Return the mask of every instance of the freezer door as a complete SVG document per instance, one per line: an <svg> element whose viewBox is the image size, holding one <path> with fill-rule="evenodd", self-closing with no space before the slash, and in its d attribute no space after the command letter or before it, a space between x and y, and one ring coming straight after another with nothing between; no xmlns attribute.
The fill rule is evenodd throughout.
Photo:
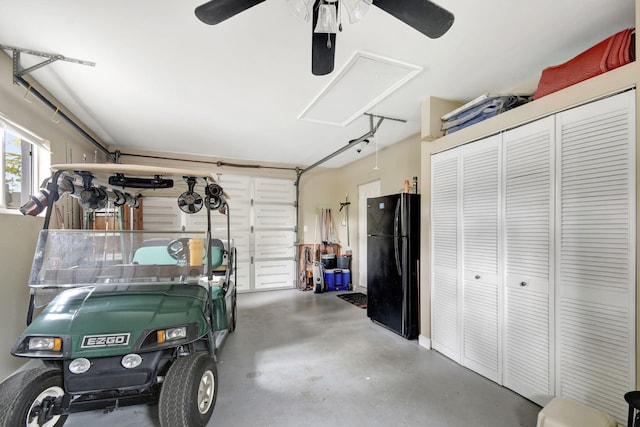
<svg viewBox="0 0 640 427"><path fill-rule="evenodd" d="M398 269L396 256L399 245L404 246L403 239L397 239L393 237L369 236L367 242L368 246L367 255L367 275L368 279L367 288L368 301L367 306L367 315L373 320L402 335L404 334L403 321L404 321L403 306L404 301L403 278Z"/></svg>
<svg viewBox="0 0 640 427"><path fill-rule="evenodd" d="M398 233L398 229L400 217L400 195L393 195L367 199L367 235L393 236Z"/></svg>

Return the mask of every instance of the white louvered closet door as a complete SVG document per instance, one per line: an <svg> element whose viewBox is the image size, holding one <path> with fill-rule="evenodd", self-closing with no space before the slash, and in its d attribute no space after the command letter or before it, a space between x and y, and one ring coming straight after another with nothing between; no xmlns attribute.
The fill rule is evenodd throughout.
<svg viewBox="0 0 640 427"><path fill-rule="evenodd" d="M461 239L459 218L460 204L460 157L461 149L457 148L441 153L433 155L431 159L431 232L432 239L431 250L431 257L432 287L431 291L432 315L432 347L448 357L460 363L460 313L461 309L459 270L459 262L461 246Z"/></svg>
<svg viewBox="0 0 640 427"><path fill-rule="evenodd" d="M496 135L462 147L462 169L463 287L462 364L494 381L501 383L501 357L499 325L499 309L501 305L498 262L499 258L500 193L501 183L500 177L501 135Z"/></svg>
<svg viewBox="0 0 640 427"><path fill-rule="evenodd" d="M556 131L559 140L556 164L559 181L557 199L558 218L556 275L557 299L557 355L556 394L583 402L616 416L620 422L626 419L627 407L623 398L624 393L635 388L635 194L635 90L624 93L558 114Z"/></svg>
<svg viewBox="0 0 640 427"><path fill-rule="evenodd" d="M549 402L553 395L552 325L551 318L552 309L553 249L553 187L554 117L548 117L503 133L504 188L503 216L504 230L504 265L505 271L504 318L503 385L543 406Z"/></svg>

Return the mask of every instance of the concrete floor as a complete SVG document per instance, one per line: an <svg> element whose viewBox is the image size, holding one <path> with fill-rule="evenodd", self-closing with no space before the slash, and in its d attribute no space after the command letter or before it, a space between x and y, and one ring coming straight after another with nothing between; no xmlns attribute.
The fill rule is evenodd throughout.
<svg viewBox="0 0 640 427"><path fill-rule="evenodd" d="M539 406L459 365L436 352L419 346L417 341L408 341L373 323L366 316L366 311L337 298L336 293L318 294L289 290L239 295L239 328L229 337L220 353L218 361L219 384L217 403L209 426L432 426L436 427L459 426L498 427L535 426ZM70 415L65 426L158 426L157 406L137 406L119 409L111 413L91 412Z"/></svg>

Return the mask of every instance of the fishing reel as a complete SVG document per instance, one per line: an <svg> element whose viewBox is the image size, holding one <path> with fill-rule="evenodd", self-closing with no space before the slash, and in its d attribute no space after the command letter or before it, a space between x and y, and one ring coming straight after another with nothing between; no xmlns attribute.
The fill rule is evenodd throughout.
<svg viewBox="0 0 640 427"><path fill-rule="evenodd" d="M222 210L226 204L226 199L225 201L223 190L221 186L215 183L210 183L206 188L207 201L209 205L210 210Z"/></svg>
<svg viewBox="0 0 640 427"><path fill-rule="evenodd" d="M107 191L101 187L97 187L92 184L93 176L89 173L81 173L83 184L83 188L80 192L79 197L79 202L81 207L86 210L96 210L103 209L107 206L108 200Z"/></svg>

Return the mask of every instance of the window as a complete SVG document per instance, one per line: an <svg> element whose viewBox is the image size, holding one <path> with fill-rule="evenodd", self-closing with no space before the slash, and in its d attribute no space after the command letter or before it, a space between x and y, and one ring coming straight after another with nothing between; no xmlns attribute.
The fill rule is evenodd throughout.
<svg viewBox="0 0 640 427"><path fill-rule="evenodd" d="M18 136L3 130L3 155L4 177L4 205L9 208L17 208L26 202L31 193L32 161L31 144L23 140Z"/></svg>
<svg viewBox="0 0 640 427"><path fill-rule="evenodd" d="M39 138L28 131L12 122L0 114L0 152L2 160L0 179L1 184L0 191L0 207L12 209L17 209L29 200L30 195L37 193L40 182L39 171L44 171L48 174L49 162L49 152L45 141Z"/></svg>

